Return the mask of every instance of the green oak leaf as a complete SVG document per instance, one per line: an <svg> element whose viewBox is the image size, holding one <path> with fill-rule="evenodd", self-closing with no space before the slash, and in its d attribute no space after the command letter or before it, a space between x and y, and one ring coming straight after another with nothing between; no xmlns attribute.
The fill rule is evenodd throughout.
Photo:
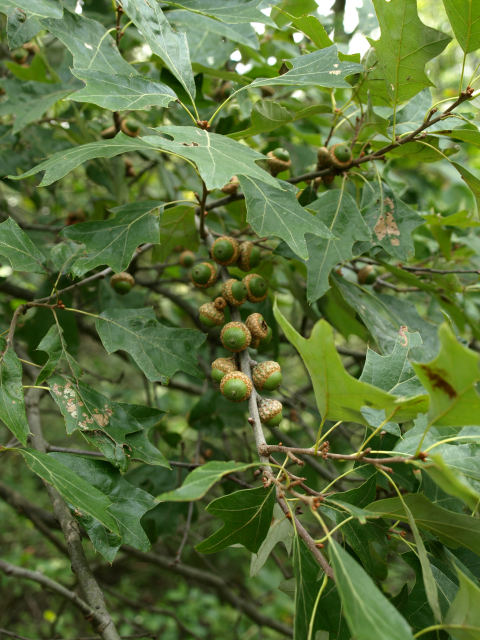
<svg viewBox="0 0 480 640"><path fill-rule="evenodd" d="M121 474L119 470L115 469L107 462L65 453L52 453L50 456L70 469L86 482L90 482L97 490L102 492L111 502L107 509L109 514L115 519L122 542L147 553L150 548L150 543L140 523L141 517L148 511L156 506L157 502L150 494L129 484Z"/></svg>
<svg viewBox="0 0 480 640"><path fill-rule="evenodd" d="M116 273L124 271L130 263L138 246L144 243L158 243L160 238L160 219L163 203L159 201L141 201L117 207L111 210L116 216L107 220L80 223L70 226L63 230L60 235L68 239L85 245L85 253L72 264L71 271L73 275L79 277L99 265L108 265Z"/></svg>
<svg viewBox="0 0 480 640"><path fill-rule="evenodd" d="M427 62L441 54L450 41L450 37L443 33L427 26L421 22L418 16L416 0L373 0L381 31L381 36L379 40L367 39L374 50L381 66L387 85L388 92L394 105L410 99L425 87L434 86L425 73L424 68Z"/></svg>
<svg viewBox="0 0 480 640"><path fill-rule="evenodd" d="M473 447L466 445L459 447L446 445L446 451L453 454L451 459L444 459L439 446L434 453L429 453L428 462L422 466L437 485L444 491L449 494L459 498L475 513L480 500L480 494L472 485L469 481L466 475L473 475L477 483L480 478L480 455L478 455L478 447ZM462 472L465 464L467 473L468 474L458 473L459 465ZM466 458L473 451L474 453L473 457ZM462 449L458 452L451 452L455 449Z"/></svg>
<svg viewBox="0 0 480 640"><path fill-rule="evenodd" d="M365 71L361 76L358 87L358 98L364 104L368 104L369 100L375 106L392 107L391 97L387 87L384 70L379 62L374 48L369 48L363 59L363 63L365 67Z"/></svg>
<svg viewBox="0 0 480 640"><path fill-rule="evenodd" d="M187 158L196 163L200 174L209 190L219 189L229 182L232 176L242 174L256 178L271 185L278 189L282 189L273 176L256 165L256 161L265 159L264 155L236 141L215 133L210 133L201 129L192 127L164 126L155 129L161 133L173 137L173 141L157 136L145 136L144 140L152 145L152 147L166 150Z"/></svg>
<svg viewBox="0 0 480 640"><path fill-rule="evenodd" d="M234 544L241 544L253 553L257 553L266 537L272 520L273 508L275 504L275 486L267 490L262 486L257 488L238 491L213 500L206 508L207 512L223 520L224 527L199 544L194 548L200 553L214 553L222 550Z"/></svg>
<svg viewBox="0 0 480 640"><path fill-rule="evenodd" d="M157 55L183 86L193 103L195 98L196 89L191 65L188 45L185 33L176 32L170 25L162 11L158 2L149 3L145 0L116 0L139 30L150 47L153 53Z"/></svg>
<svg viewBox="0 0 480 640"><path fill-rule="evenodd" d="M159 147L139 137L134 139L120 132L114 139L101 140L60 151L54 154L47 160L19 176L10 175L7 177L13 180L19 180L36 174L41 171L46 171L39 186L46 186L60 179L77 167L88 160L96 158L111 158L120 154L140 150L158 149ZM157 138L150 136L156 142Z"/></svg>
<svg viewBox="0 0 480 640"><path fill-rule="evenodd" d="M7 21L7 30L8 44L10 49L15 49L30 41L43 27L37 18L32 15L26 18L25 13L20 8L16 7L8 16Z"/></svg>
<svg viewBox="0 0 480 640"><path fill-rule="evenodd" d="M396 135L401 135L410 133L415 130L423 124L426 116L432 106L432 97L430 88L425 88L416 95L400 109L396 112L395 123L395 131ZM445 121L441 121L432 125L428 128L428 132L445 130ZM390 136L393 134L393 128L390 121L388 132ZM392 117L389 119L392 121Z"/></svg>
<svg viewBox="0 0 480 640"><path fill-rule="evenodd" d="M302 258L308 259L307 243L305 239L305 234L310 233L326 238L335 238L332 233L321 220L307 212L297 201L295 187L280 180L276 181L277 188L273 188L265 183L245 175L237 175L244 194L247 210L247 220L259 237L271 235L275 235L283 239L294 252Z"/></svg>
<svg viewBox="0 0 480 640"><path fill-rule="evenodd" d="M441 347L438 356L433 360L427 363L414 363L413 367L423 385L427 390L430 396L430 403L428 415L429 426L443 427L454 426L465 426L477 423L480 409L480 396L475 386L480 380L480 355L459 343L449 325L443 323L438 330Z"/></svg>
<svg viewBox="0 0 480 640"><path fill-rule="evenodd" d="M158 322L152 308L144 309L112 309L104 311L96 320L96 327L103 344L109 354L121 349L129 353L150 381L160 381L167 385L169 380L178 370L194 376L204 378L197 366L196 352L206 339L206 335L200 332L189 329L180 329L168 327Z"/></svg>
<svg viewBox="0 0 480 640"><path fill-rule="evenodd" d="M186 205L179 205L164 209L161 219L160 226L160 245L153 248L154 259L164 262L172 252L175 246L181 245L185 248L195 252L199 246L198 233L195 224L195 207Z"/></svg>
<svg viewBox="0 0 480 640"><path fill-rule="evenodd" d="M129 64L121 55L114 39L108 31L98 22L73 12L65 11L61 20L48 18L42 20L42 25L64 44L73 56L75 68L86 70L96 70L106 73L112 74L133 75L137 73L134 67Z"/></svg>
<svg viewBox="0 0 480 640"><path fill-rule="evenodd" d="M480 180L460 164L455 162L450 162L457 170L460 174L462 178L471 190L475 199L477 207L477 214L480 213Z"/></svg>
<svg viewBox="0 0 480 640"><path fill-rule="evenodd" d="M360 138L363 140L371 137L375 134L379 134L387 138L387 132L390 122L375 112L369 90L367 90L367 108L365 112L364 126L362 129Z"/></svg>
<svg viewBox="0 0 480 640"><path fill-rule="evenodd" d="M364 368L360 380L366 382L397 396L411 396L421 394L425 392L408 359L410 349L422 346L422 339L418 332L410 333L404 325L400 330L393 352L387 356L383 356L368 348Z"/></svg>
<svg viewBox="0 0 480 640"><path fill-rule="evenodd" d="M480 227L480 222L476 220L476 213L472 210L463 210L450 215L444 216L438 213L427 214L423 214L423 217L430 226L431 227L446 226L450 226L464 229L469 228Z"/></svg>
<svg viewBox="0 0 480 640"><path fill-rule="evenodd" d="M27 235L12 218L8 218L6 221L0 224L0 254L6 257L10 263L13 270L30 272L44 274L47 272L46 267L46 260L44 256L36 247Z"/></svg>
<svg viewBox="0 0 480 640"><path fill-rule="evenodd" d="M8 80L1 79L1 84L8 96L8 99L0 104L0 115L15 114L15 121L12 130L13 134L17 133L27 125L32 122L37 120L54 104L58 101L63 99L75 90L75 86L70 86L66 84L37 82L34 81L26 82L16 78Z"/></svg>
<svg viewBox="0 0 480 640"><path fill-rule="evenodd" d="M109 531L118 534L119 532L116 520L107 509L112 506L112 502L106 494L91 484L92 477L86 479L54 457L60 454L46 454L28 448L18 450L24 458L30 469L47 482L55 487L65 499L81 512L85 513L100 521ZM69 454L64 454L69 458L74 457Z"/></svg>
<svg viewBox="0 0 480 640"><path fill-rule="evenodd" d="M168 107L171 102L177 99L173 90L163 83L153 81L139 76L113 75L96 70L80 70L72 69L73 75L86 83L86 87L70 96L70 100L95 104L112 111L131 110L138 110L145 109L151 106Z"/></svg>
<svg viewBox="0 0 480 640"><path fill-rule="evenodd" d="M243 131L232 133L227 137L237 140L273 130L285 124L294 120L294 116L284 107L277 103L269 100L258 100L253 107L251 115L251 126L247 129Z"/></svg>
<svg viewBox="0 0 480 640"><path fill-rule="evenodd" d="M426 223L424 219L410 207L403 202L385 182L376 182L374 183L366 183L363 192L361 207L362 214L366 223L371 230L371 241L362 244L356 249L360 252L366 251L369 247L379 245L398 260L406 261L414 252L414 247L411 235L415 228Z"/></svg>
<svg viewBox="0 0 480 640"><path fill-rule="evenodd" d="M373 581L347 551L332 539L329 543L330 557L335 574L337 587L343 606L343 613L346 618L350 631L354 637L361 638L371 637L372 630L375 629L375 640L413 640L413 635L407 622L404 618L382 593Z"/></svg>
<svg viewBox="0 0 480 640"><path fill-rule="evenodd" d="M25 404L22 383L23 372L21 363L12 347L6 351L7 342L5 338L0 337L0 418L10 430L17 439L25 446L27 442L27 437L30 431L25 410Z"/></svg>
<svg viewBox="0 0 480 640"><path fill-rule="evenodd" d="M241 472L254 466L258 466L258 463L239 463L232 461L227 462L221 461L212 461L196 468L186 477L181 487L162 494L156 497L161 502L188 502L198 500L204 496L211 487L222 479L226 475Z"/></svg>
<svg viewBox="0 0 480 640"><path fill-rule="evenodd" d="M480 46L480 5L474 0L443 0L446 12L456 38L463 51L467 54L477 50Z"/></svg>
<svg viewBox="0 0 480 640"><path fill-rule="evenodd" d="M62 328L57 324L53 324L38 346L36 350L47 352L49 357L47 362L42 369L38 376L35 384L40 385L53 373L61 360L65 360L67 367L66 375L71 375L77 379L81 377L83 373L81 368L73 357L67 352L67 345L64 338Z"/></svg>
<svg viewBox="0 0 480 640"><path fill-rule="evenodd" d="M256 576L265 563L271 552L277 543L282 542L286 549L288 555L290 555L294 536L294 530L291 520L287 518L280 506L276 503L273 510L273 516L271 524L267 534L258 551L252 555L250 570L250 577Z"/></svg>
<svg viewBox="0 0 480 640"><path fill-rule="evenodd" d="M165 457L150 441L148 437L149 430L161 420L166 412L162 410L142 405L135 405L127 403L119 403L120 406L142 426L142 430L134 433L127 434L125 440L129 450L130 457L134 459L140 460L150 465L165 467L170 470L170 465Z"/></svg>
<svg viewBox="0 0 480 640"><path fill-rule="evenodd" d="M480 608L478 604L480 601L480 588L473 581L457 568L457 573L460 585L459 590L447 613L444 622L447 629L451 626L452 634L459 640L480 640Z"/></svg>
<svg viewBox="0 0 480 640"><path fill-rule="evenodd" d="M168 0L164 3L189 10L197 14L206 15L210 16L220 21L230 24L239 24L255 22L264 23L275 28L275 23L258 8L262 0L252 0L245 2L238 2L238 0L182 0L174 1Z"/></svg>
<svg viewBox="0 0 480 640"><path fill-rule="evenodd" d="M62 4L54 0L0 0L0 12L10 15L15 9L21 9L28 18L33 17L38 19L45 18L62 18L63 10Z"/></svg>
<svg viewBox="0 0 480 640"><path fill-rule="evenodd" d="M82 244L78 244L70 240L66 240L65 242L61 242L53 247L50 254L51 259L56 268L58 269L59 275L63 275L69 273L73 265L85 252L85 246Z"/></svg>
<svg viewBox="0 0 480 640"><path fill-rule="evenodd" d="M327 192L318 199L306 207L310 211L315 212L315 219L320 220L331 232L333 237L329 238L307 235L307 247L309 258L307 262L307 300L311 303L320 298L330 289L329 278L330 271L334 268L337 263L347 261L354 257L351 246L357 241L371 241L371 232L363 218L354 199L343 188Z"/></svg>
<svg viewBox="0 0 480 640"><path fill-rule="evenodd" d="M325 320L318 321L314 326L308 340L300 336L281 313L276 302L274 308L275 318L282 328L287 338L299 352L306 366L312 380L318 408L323 420L347 420L369 425L361 410L365 406L375 409L383 409L389 420L395 416L395 422L403 422L413 419L418 413L425 412L428 406L428 396L424 395L407 398L398 398L353 377L345 370L340 357L336 349L333 330Z"/></svg>

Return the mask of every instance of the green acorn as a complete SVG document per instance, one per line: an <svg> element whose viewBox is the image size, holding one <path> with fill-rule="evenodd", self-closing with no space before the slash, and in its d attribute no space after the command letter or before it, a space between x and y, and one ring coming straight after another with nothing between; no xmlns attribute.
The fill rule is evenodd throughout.
<svg viewBox="0 0 480 640"><path fill-rule="evenodd" d="M250 302L255 303L259 303L266 299L268 292L268 286L266 281L262 277L257 274L249 274L243 278L243 282L246 286L248 291L247 294L247 298Z"/></svg>
<svg viewBox="0 0 480 640"><path fill-rule="evenodd" d="M121 295L127 294L135 284L135 281L132 275L126 272L120 272L122 273L115 274L111 277L110 282L111 287L118 293Z"/></svg>
<svg viewBox="0 0 480 640"><path fill-rule="evenodd" d="M233 402L242 402L250 397L253 387L252 383L249 377L240 371L234 371L223 376L223 377L220 383L220 389L223 396Z"/></svg>
<svg viewBox="0 0 480 640"><path fill-rule="evenodd" d="M377 276L377 272L372 265L367 265L359 271L357 275L358 283L362 285L365 284L369 285L373 284L376 280Z"/></svg>
<svg viewBox="0 0 480 640"><path fill-rule="evenodd" d="M219 358L215 360L212 364L212 370L211 377L215 382L219 383L226 374L236 371L238 371L238 366L235 357L230 357L228 358Z"/></svg>
<svg viewBox="0 0 480 640"><path fill-rule="evenodd" d="M225 316L223 311L218 309L213 302L202 304L199 310L199 318L202 324L207 327L210 328L223 325L225 322Z"/></svg>
<svg viewBox="0 0 480 640"><path fill-rule="evenodd" d="M320 147L317 152L317 156L318 162L317 166L319 170L327 168L332 165L332 160L329 149L326 147Z"/></svg>
<svg viewBox="0 0 480 640"><path fill-rule="evenodd" d="M272 328L271 327L267 327L268 330L267 333L266 337L260 340L260 346L267 346L271 341L273 334Z"/></svg>
<svg viewBox="0 0 480 640"><path fill-rule="evenodd" d="M195 254L189 250L185 250L180 254L179 259L180 264L182 267L189 268L193 267L193 266L195 262Z"/></svg>
<svg viewBox="0 0 480 640"><path fill-rule="evenodd" d="M290 169L291 165L290 153L286 149L278 148L274 150L267 153L269 159L267 162L269 168L272 175L275 176L284 171Z"/></svg>
<svg viewBox="0 0 480 640"><path fill-rule="evenodd" d="M283 406L279 401L272 399L262 399L259 404L259 413L261 422L265 424L270 427L278 426L283 418L282 412Z"/></svg>
<svg viewBox="0 0 480 640"><path fill-rule="evenodd" d="M233 279L228 279L222 286L222 295L225 300L232 305L236 307L240 306L244 304L247 298L247 288L245 284L241 281Z"/></svg>
<svg viewBox="0 0 480 640"><path fill-rule="evenodd" d="M138 122L130 118L128 119L123 119L120 124L120 128L122 132L126 135L130 137L137 137L140 132L140 126Z"/></svg>
<svg viewBox="0 0 480 640"><path fill-rule="evenodd" d="M266 338L268 333L268 326L265 321L262 315L258 313L253 313L247 317L245 323L252 335L252 338L256 338L260 340Z"/></svg>
<svg viewBox="0 0 480 640"><path fill-rule="evenodd" d="M246 241L240 244L240 254L237 262L237 266L243 271L248 272L257 267L260 262L261 256L260 249L250 241Z"/></svg>
<svg viewBox="0 0 480 640"><path fill-rule="evenodd" d="M18 64L22 64L27 60L28 56L28 51L26 51L22 46L11 51L11 56L14 61Z"/></svg>
<svg viewBox="0 0 480 640"><path fill-rule="evenodd" d="M246 325L240 322L230 322L225 325L222 330L220 336L221 341L224 347L230 351L237 352L244 350L250 345L251 339L251 334Z"/></svg>
<svg viewBox="0 0 480 640"><path fill-rule="evenodd" d="M239 183L237 176L233 176L228 183L221 188L221 190L224 194L229 195L235 195L238 189Z"/></svg>
<svg viewBox="0 0 480 640"><path fill-rule="evenodd" d="M268 361L257 364L253 369L252 374L253 382L258 390L273 391L281 385L283 379L280 365L276 362L272 361Z"/></svg>
<svg viewBox="0 0 480 640"><path fill-rule="evenodd" d="M200 263L194 267L191 273L191 280L195 287L204 289L208 288L213 285L216 281L218 276L216 269L212 264L208 263Z"/></svg>
<svg viewBox="0 0 480 640"><path fill-rule="evenodd" d="M344 169L350 166L352 159L352 153L350 148L345 144L341 143L332 146L329 150L331 157L332 163L335 168Z"/></svg>
<svg viewBox="0 0 480 640"><path fill-rule="evenodd" d="M232 237L222 236L216 239L212 246L211 253L214 260L219 264L226 266L234 264L237 260L239 256L240 249L238 241Z"/></svg>

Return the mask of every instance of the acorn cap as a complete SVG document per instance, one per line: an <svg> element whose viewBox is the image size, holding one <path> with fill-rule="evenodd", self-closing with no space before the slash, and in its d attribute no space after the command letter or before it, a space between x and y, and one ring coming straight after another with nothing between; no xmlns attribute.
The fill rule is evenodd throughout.
<svg viewBox="0 0 480 640"><path fill-rule="evenodd" d="M243 278L243 282L247 287L247 299L253 303L257 303L261 302L267 298L268 294L268 286L266 282L262 277L257 274L249 274Z"/></svg>
<svg viewBox="0 0 480 640"><path fill-rule="evenodd" d="M120 124L120 128L122 132L130 137L137 137L140 132L140 126L138 122L132 119L123 119Z"/></svg>
<svg viewBox="0 0 480 640"><path fill-rule="evenodd" d="M274 154L278 153L283 156L283 149L275 149L277 150L267 152L268 161L267 162L269 168L272 175L275 176L284 171L290 169L291 165L291 159L284 160L280 158ZM289 157L288 151L287 153Z"/></svg>
<svg viewBox="0 0 480 640"><path fill-rule="evenodd" d="M243 305L247 298L247 288L245 284L241 281L233 279L228 279L222 286L222 295L225 300L230 304L237 307Z"/></svg>
<svg viewBox="0 0 480 640"><path fill-rule="evenodd" d="M369 285L374 283L377 277L377 273L372 265L366 265L358 272L357 276L359 284L363 285L364 283Z"/></svg>
<svg viewBox="0 0 480 640"><path fill-rule="evenodd" d="M245 324L249 329L253 337L257 338L260 340L267 337L268 331L268 326L265 321L262 315L258 313L253 313L246 318Z"/></svg>
<svg viewBox="0 0 480 640"><path fill-rule="evenodd" d="M123 295L127 294L135 284L135 281L132 275L126 272L122 272L113 275L110 280L110 284L115 291L120 294Z"/></svg>
<svg viewBox="0 0 480 640"><path fill-rule="evenodd" d="M225 374L238 371L238 366L235 357L230 357L228 358L219 358L215 360L212 364L212 370L211 377L215 382L219 383Z"/></svg>
<svg viewBox="0 0 480 640"><path fill-rule="evenodd" d="M326 175L321 177L320 180L323 184L327 186L333 183L335 176L332 172L331 174Z"/></svg>
<svg viewBox="0 0 480 640"><path fill-rule="evenodd" d="M281 422L282 418L282 412L283 406L279 401L272 399L262 399L259 404L259 414L261 422L270 426L277 426Z"/></svg>
<svg viewBox="0 0 480 640"><path fill-rule="evenodd" d="M218 275L216 269L212 264L204 262L199 264L195 266L191 273L191 280L195 287L205 289L211 286L216 282Z"/></svg>
<svg viewBox="0 0 480 640"><path fill-rule="evenodd" d="M326 147L320 147L317 152L318 165L317 163L318 169L324 169L330 167L332 164L332 160L329 149Z"/></svg>
<svg viewBox="0 0 480 640"><path fill-rule="evenodd" d="M238 189L239 183L237 176L233 176L227 184L222 187L221 191L227 195L232 195L236 193Z"/></svg>
<svg viewBox="0 0 480 640"><path fill-rule="evenodd" d="M214 304L217 309L222 310L226 308L227 304L227 301L222 297L220 296L216 298L213 304Z"/></svg>
<svg viewBox="0 0 480 640"><path fill-rule="evenodd" d="M234 264L238 259L240 250L238 241L231 237L221 236L213 243L211 251L212 258L219 264L226 266Z"/></svg>
<svg viewBox="0 0 480 640"><path fill-rule="evenodd" d="M224 347L230 351L234 352L238 352L243 350L249 346L251 341L251 334L246 325L240 322L232 322L225 324L219 336Z"/></svg>
<svg viewBox="0 0 480 640"><path fill-rule="evenodd" d="M220 388L222 395L232 402L242 402L250 397L253 387L252 383L249 377L240 371L234 371L223 376L223 377L220 383Z"/></svg>
<svg viewBox="0 0 480 640"><path fill-rule="evenodd" d="M180 254L179 259L180 265L187 268L191 268L194 265L195 261L195 255L192 251L186 250Z"/></svg>
<svg viewBox="0 0 480 640"><path fill-rule="evenodd" d="M273 391L281 384L283 379L280 365L274 361L268 361L257 364L252 371L252 378L256 388L260 390Z"/></svg>
<svg viewBox="0 0 480 640"><path fill-rule="evenodd" d="M216 308L214 303L210 302L202 305L199 310L199 318L203 325L208 327L219 326L225 323L225 316L223 311Z"/></svg>
<svg viewBox="0 0 480 640"><path fill-rule="evenodd" d="M250 241L247 241L240 244L240 254L237 262L237 266L243 271L247 272L257 267L260 262L261 256L260 249Z"/></svg>
<svg viewBox="0 0 480 640"><path fill-rule="evenodd" d="M333 166L339 168L345 168L351 165L352 159L352 153L350 148L345 144L341 143L332 146L329 151L331 156Z"/></svg>

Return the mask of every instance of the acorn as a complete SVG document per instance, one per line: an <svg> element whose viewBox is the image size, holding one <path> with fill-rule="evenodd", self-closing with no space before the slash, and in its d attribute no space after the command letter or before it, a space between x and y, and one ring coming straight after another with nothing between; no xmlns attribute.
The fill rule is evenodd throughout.
<svg viewBox="0 0 480 640"><path fill-rule="evenodd" d="M376 281L377 275L376 271L372 265L366 265L359 271L357 275L358 283L362 285L364 284L371 285Z"/></svg>
<svg viewBox="0 0 480 640"><path fill-rule="evenodd" d="M249 274L243 278L243 282L247 288L247 298L250 302L255 303L259 303L266 299L268 292L268 286L266 281L262 277L257 274Z"/></svg>
<svg viewBox="0 0 480 640"><path fill-rule="evenodd" d="M284 171L288 170L291 166L291 162L290 155L288 151L282 148L278 148L274 150L267 153L269 159L267 162L269 168L272 175L275 176Z"/></svg>
<svg viewBox="0 0 480 640"><path fill-rule="evenodd" d="M116 136L117 132L116 127L113 125L101 131L101 134L100 134L103 139L112 139Z"/></svg>
<svg viewBox="0 0 480 640"><path fill-rule="evenodd" d="M179 257L179 261L181 266L186 268L190 268L194 265L195 261L195 255L192 251L186 250L181 253Z"/></svg>
<svg viewBox="0 0 480 640"><path fill-rule="evenodd" d="M239 182L237 176L233 176L228 183L221 188L221 190L224 194L228 195L232 195L236 194L237 191L239 186Z"/></svg>
<svg viewBox="0 0 480 640"><path fill-rule="evenodd" d="M226 358L219 358L215 360L212 364L212 370L211 377L215 382L219 383L226 374L233 372L238 371L238 366L236 360L234 356Z"/></svg>
<svg viewBox="0 0 480 640"><path fill-rule="evenodd" d="M199 318L201 323L206 327L210 328L223 325L225 322L225 316L223 311L218 309L213 302L202 304L199 310Z"/></svg>
<svg viewBox="0 0 480 640"><path fill-rule="evenodd" d="M329 173L331 174L328 174L319 178L318 178L323 184L327 186L333 183L335 176L333 173Z"/></svg>
<svg viewBox="0 0 480 640"><path fill-rule="evenodd" d="M120 128L122 132L126 135L130 137L137 137L140 132L140 124L136 121L130 118L126 119L123 119L120 124Z"/></svg>
<svg viewBox="0 0 480 640"><path fill-rule="evenodd" d="M272 328L271 327L267 327L267 333L266 337L260 340L260 345L263 346L267 346L271 341L273 334Z"/></svg>
<svg viewBox="0 0 480 640"><path fill-rule="evenodd" d="M257 349L260 345L261 344L261 340L257 337L256 336L252 336L252 339L250 344L250 348L255 349Z"/></svg>
<svg viewBox="0 0 480 640"><path fill-rule="evenodd" d="M262 399L259 404L259 413L261 422L265 424L270 427L278 426L283 418L282 412L283 406L279 401L272 399Z"/></svg>
<svg viewBox="0 0 480 640"><path fill-rule="evenodd" d="M317 152L317 157L318 161L317 166L319 170L327 168L332 165L332 160L329 149L326 147L320 147Z"/></svg>
<svg viewBox="0 0 480 640"><path fill-rule="evenodd" d="M225 324L219 336L224 347L230 351L237 352L247 349L251 342L251 334L246 325L240 322L232 322Z"/></svg>
<svg viewBox="0 0 480 640"><path fill-rule="evenodd" d="M115 291L121 295L127 294L135 284L135 281L132 275L126 272L122 272L113 275L110 280L110 285Z"/></svg>
<svg viewBox="0 0 480 640"><path fill-rule="evenodd" d="M281 385L283 378L280 365L276 362L272 361L268 361L257 364L253 369L252 374L253 382L258 390L273 391Z"/></svg>
<svg viewBox="0 0 480 640"><path fill-rule="evenodd" d="M227 302L224 298L220 296L215 299L214 303L213 303L218 310L222 310L226 308L227 304Z"/></svg>
<svg viewBox="0 0 480 640"><path fill-rule="evenodd" d="M18 64L22 64L27 60L28 56L28 51L21 47L15 49L11 51L11 56L14 62Z"/></svg>
<svg viewBox="0 0 480 640"><path fill-rule="evenodd" d="M242 402L250 397L253 387L252 383L249 377L240 371L234 371L223 376L223 377L220 383L220 389L223 396L233 402Z"/></svg>
<svg viewBox="0 0 480 640"><path fill-rule="evenodd" d="M191 273L191 280L195 287L204 289L208 288L213 285L216 281L218 276L216 269L212 264L203 262L195 266Z"/></svg>
<svg viewBox="0 0 480 640"><path fill-rule="evenodd" d="M233 279L229 279L223 284L222 289L222 295L225 300L232 305L236 307L240 306L244 304L247 298L247 288L245 284L241 281Z"/></svg>
<svg viewBox="0 0 480 640"><path fill-rule="evenodd" d="M135 177L137 174L132 162L128 159L124 158L125 170L125 177Z"/></svg>
<svg viewBox="0 0 480 640"><path fill-rule="evenodd" d="M248 272L257 267L260 262L261 257L260 250L256 245L249 241L245 241L240 244L240 252L239 257L237 262L237 266L243 271Z"/></svg>
<svg viewBox="0 0 480 640"><path fill-rule="evenodd" d="M221 236L213 243L211 251L212 258L219 264L226 266L233 264L238 260L240 249L238 241L231 237Z"/></svg>
<svg viewBox="0 0 480 640"><path fill-rule="evenodd" d="M260 340L267 337L268 331L268 326L264 319L262 315L258 313L253 313L247 317L245 323L252 335L252 339L257 338Z"/></svg>
<svg viewBox="0 0 480 640"><path fill-rule="evenodd" d="M345 144L341 143L332 146L329 150L331 158L332 164L335 168L344 169L349 167L352 161L352 152L350 148Z"/></svg>

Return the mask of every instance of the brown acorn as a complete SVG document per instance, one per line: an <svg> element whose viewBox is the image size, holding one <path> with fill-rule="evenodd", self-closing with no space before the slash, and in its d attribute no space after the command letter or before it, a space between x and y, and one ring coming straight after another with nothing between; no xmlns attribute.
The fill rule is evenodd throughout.
<svg viewBox="0 0 480 640"><path fill-rule="evenodd" d="M240 250L239 244L237 240L231 237L225 236L221 236L215 240L212 246L211 251L212 258L219 264L226 266L233 265L237 260L239 256Z"/></svg>
<svg viewBox="0 0 480 640"><path fill-rule="evenodd" d="M115 291L121 295L127 294L135 284L135 281L132 275L126 272L122 272L113 275L110 280L110 284Z"/></svg>
<svg viewBox="0 0 480 640"><path fill-rule="evenodd" d="M222 395L232 402L241 402L249 398L253 389L252 383L249 377L240 371L234 371L223 376L220 383L220 388Z"/></svg>
<svg viewBox="0 0 480 640"><path fill-rule="evenodd" d="M132 162L128 159L124 158L125 170L125 177L135 177L137 174Z"/></svg>
<svg viewBox="0 0 480 640"><path fill-rule="evenodd" d="M284 171L290 169L291 165L291 161L289 152L284 149L279 148L274 150L267 153L269 159L267 163L269 168L272 175L275 176Z"/></svg>
<svg viewBox="0 0 480 640"><path fill-rule="evenodd" d="M228 195L232 195L236 194L237 191L239 186L239 182L237 176L233 176L227 184L223 186L221 190L224 194Z"/></svg>
<svg viewBox="0 0 480 640"><path fill-rule="evenodd" d="M227 302L224 298L220 296L215 299L214 303L213 303L218 310L222 310L226 308L227 304Z"/></svg>
<svg viewBox="0 0 480 640"><path fill-rule="evenodd" d="M344 169L350 166L353 158L351 149L345 143L340 143L330 147L329 151L331 158L332 165L336 168L340 169Z"/></svg>
<svg viewBox="0 0 480 640"><path fill-rule="evenodd" d="M179 262L182 267L189 268L193 267L193 266L195 262L195 255L192 251L186 250L180 254L179 258Z"/></svg>
<svg viewBox="0 0 480 640"><path fill-rule="evenodd" d="M204 289L208 288L214 284L217 280L218 275L216 269L212 264L208 263L200 263L195 266L191 273L191 280L195 287L199 288Z"/></svg>
<svg viewBox="0 0 480 640"><path fill-rule="evenodd" d="M257 274L249 274L243 278L243 282L246 286L248 291L247 294L247 298L250 302L255 303L259 303L266 299L268 295L268 286L266 282L262 277Z"/></svg>
<svg viewBox="0 0 480 640"><path fill-rule="evenodd" d="M231 372L238 371L238 366L236 360L234 356L226 358L219 358L215 360L212 364L212 369L211 378L219 384L224 375Z"/></svg>
<svg viewBox="0 0 480 640"><path fill-rule="evenodd" d="M243 271L248 272L257 267L260 262L261 257L260 250L256 245L249 241L245 241L240 244L240 252L239 257L237 262L237 266Z"/></svg>
<svg viewBox="0 0 480 640"><path fill-rule="evenodd" d="M317 156L318 162L317 166L319 170L327 168L332 166L332 160L329 149L326 147L320 147L317 152Z"/></svg>
<svg viewBox="0 0 480 640"><path fill-rule="evenodd" d="M120 124L120 128L122 132L126 135L130 137L137 137L140 132L140 126L138 122L130 118L126 119L123 119Z"/></svg>
<svg viewBox="0 0 480 640"><path fill-rule="evenodd" d="M272 361L268 361L257 364L253 369L252 374L253 382L258 390L273 391L281 385L283 379L280 365L276 362Z"/></svg>
<svg viewBox="0 0 480 640"><path fill-rule="evenodd" d="M202 324L207 327L211 328L215 326L220 326L225 323L225 316L223 311L218 309L215 304L210 302L202 305L199 309L199 318Z"/></svg>
<svg viewBox="0 0 480 640"><path fill-rule="evenodd" d="M221 332L220 337L223 346L230 351L235 352L239 352L247 348L251 342L251 334L246 325L240 322L231 322L224 325Z"/></svg>
<svg viewBox="0 0 480 640"><path fill-rule="evenodd" d="M258 407L259 409L259 414L261 422L271 427L278 426L283 418L282 413L283 406L279 401L272 399L262 399L259 403Z"/></svg>
<svg viewBox="0 0 480 640"><path fill-rule="evenodd" d="M245 324L249 329L253 337L261 340L267 337L268 331L268 326L264 319L262 315L258 313L253 313L246 318Z"/></svg>
<svg viewBox="0 0 480 640"><path fill-rule="evenodd" d="M366 265L359 271L357 275L358 283L362 285L365 284L371 285L376 281L377 275L376 271L372 265Z"/></svg>
<svg viewBox="0 0 480 640"><path fill-rule="evenodd" d="M245 284L241 281L234 279L228 279L222 286L222 295L225 300L230 304L236 307L240 306L244 304L247 298L247 288Z"/></svg>

